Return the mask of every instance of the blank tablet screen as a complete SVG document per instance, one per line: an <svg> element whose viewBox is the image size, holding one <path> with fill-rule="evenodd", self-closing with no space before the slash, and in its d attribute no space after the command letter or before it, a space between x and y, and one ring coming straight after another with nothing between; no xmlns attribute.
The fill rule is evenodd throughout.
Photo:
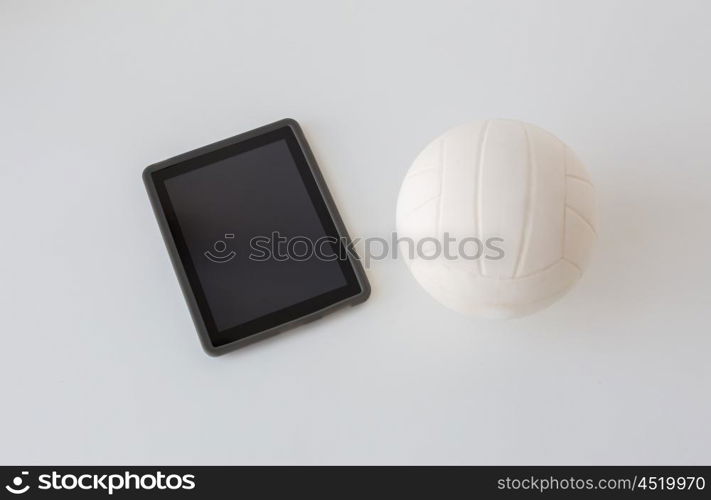
<svg viewBox="0 0 711 500"><path fill-rule="evenodd" d="M348 259L336 258L344 249L322 196L297 142L288 129L278 130L192 159L154 174L158 194L164 207L170 228L214 345L218 346L292 319L359 292L360 288Z"/></svg>

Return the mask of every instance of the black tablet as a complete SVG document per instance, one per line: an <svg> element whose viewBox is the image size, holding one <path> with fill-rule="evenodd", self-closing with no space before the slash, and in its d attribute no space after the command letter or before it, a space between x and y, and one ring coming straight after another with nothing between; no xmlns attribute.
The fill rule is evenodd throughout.
<svg viewBox="0 0 711 500"><path fill-rule="evenodd" d="M364 301L370 293L369 284L340 217L298 123L289 118L152 165L144 169L143 178L177 275L205 350L215 355L294 326L314 320L339 307Z"/></svg>

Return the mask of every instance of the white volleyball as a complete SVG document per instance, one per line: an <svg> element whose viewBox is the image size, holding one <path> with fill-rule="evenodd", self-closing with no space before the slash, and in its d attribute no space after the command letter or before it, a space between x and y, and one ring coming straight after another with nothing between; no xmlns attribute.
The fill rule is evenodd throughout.
<svg viewBox="0 0 711 500"><path fill-rule="evenodd" d="M430 143L417 157L403 181L397 204L397 226L400 256L405 259L412 274L430 295L446 306L460 312L488 317L513 317L525 315L547 306L561 296L579 279L586 268L597 231L595 192L586 168L569 148L554 135L534 125L512 120L490 120L471 123L451 129Z"/></svg>

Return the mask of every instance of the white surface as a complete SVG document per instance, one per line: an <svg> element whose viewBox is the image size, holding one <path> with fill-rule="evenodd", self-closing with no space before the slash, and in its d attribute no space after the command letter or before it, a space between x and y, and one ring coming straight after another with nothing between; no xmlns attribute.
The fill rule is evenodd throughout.
<svg viewBox="0 0 711 500"><path fill-rule="evenodd" d="M702 1L496 2L229 2L0 2L0 135L2 142L0 193L0 335L0 463L710 463L711 375L709 224L711 209L711 74L708 63L710 3ZM478 321L447 311L416 286L402 261L375 263L369 271L374 290L368 303L216 360L201 351L139 176L144 165L286 116L302 122L348 226L354 235L388 234L394 227L394 208L400 183L415 155L436 135L458 123L494 116L522 119L552 130L584 159L598 188L602 230L585 283L540 314L509 322Z"/></svg>
<svg viewBox="0 0 711 500"><path fill-rule="evenodd" d="M462 313L492 318L510 318L523 316L547 307L570 289L587 267L597 233L595 189L585 166L559 138L535 125L515 120L494 119L472 122L452 128L428 144L416 158L405 177L398 196L396 218L397 235L402 241L400 254L417 281L428 293L445 306Z"/></svg>

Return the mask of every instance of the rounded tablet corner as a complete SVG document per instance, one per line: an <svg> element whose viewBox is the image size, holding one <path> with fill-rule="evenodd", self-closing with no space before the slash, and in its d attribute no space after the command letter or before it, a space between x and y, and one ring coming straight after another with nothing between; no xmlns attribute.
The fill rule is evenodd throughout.
<svg viewBox="0 0 711 500"><path fill-rule="evenodd" d="M156 168L155 164L151 164L143 169L142 174L142 178L144 183L147 185L153 181L152 178L152 174L156 169Z"/></svg>
<svg viewBox="0 0 711 500"><path fill-rule="evenodd" d="M296 131L300 131L302 130L300 124L295 119L291 118L285 118L283 119L278 121L277 123L282 125L287 126Z"/></svg>
<svg viewBox="0 0 711 500"><path fill-rule="evenodd" d="M371 288L370 284L367 280L361 283L361 291L356 300L352 304L352 306L360 304L366 301L370 298L371 294Z"/></svg>
<svg viewBox="0 0 711 500"><path fill-rule="evenodd" d="M225 348L215 346L207 339L201 339L201 345L204 351L208 356L213 358L218 357L226 352Z"/></svg>

